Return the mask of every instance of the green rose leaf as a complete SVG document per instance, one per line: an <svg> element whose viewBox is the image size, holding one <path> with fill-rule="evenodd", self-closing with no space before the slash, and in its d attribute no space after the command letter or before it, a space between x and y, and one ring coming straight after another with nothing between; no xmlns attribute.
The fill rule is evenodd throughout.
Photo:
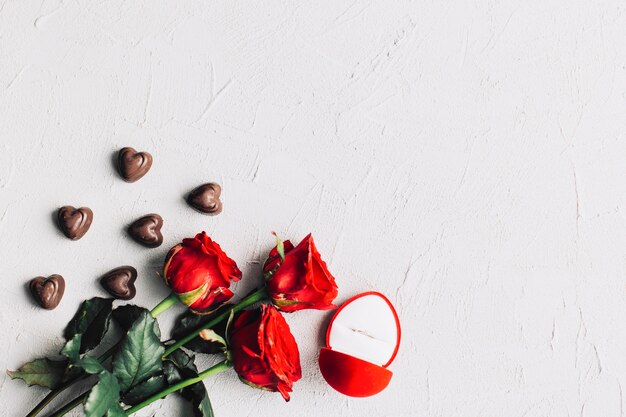
<svg viewBox="0 0 626 417"><path fill-rule="evenodd" d="M106 417L127 417L127 414L125 413L123 408L117 403L111 407L107 412Z"/></svg>
<svg viewBox="0 0 626 417"><path fill-rule="evenodd" d="M7 374L13 379L20 379L26 382L29 386L36 385L52 389L58 388L65 376L65 372L68 364L67 360L53 360L46 358L40 358L22 365L17 371L7 371Z"/></svg>
<svg viewBox="0 0 626 417"><path fill-rule="evenodd" d="M104 369L102 365L95 357L86 356L74 363L74 366L83 369L86 373L94 375L99 373L103 371Z"/></svg>
<svg viewBox="0 0 626 417"><path fill-rule="evenodd" d="M162 356L165 350L160 341L160 332L156 320L151 316L149 311L144 309L129 330L121 344L113 359L113 372L119 381L121 390L125 392L131 387L145 381L157 372L161 370L162 362Z"/></svg>
<svg viewBox="0 0 626 417"><path fill-rule="evenodd" d="M128 405L135 405L145 400L151 396L160 392L168 387L168 385L164 375L156 375L133 387L123 396L123 402Z"/></svg>
<svg viewBox="0 0 626 417"><path fill-rule="evenodd" d="M191 378L197 376L198 372L194 362L195 357L186 353L182 350L179 349L171 353L163 362L163 372L169 385L173 385L183 379Z"/></svg>
<svg viewBox="0 0 626 417"><path fill-rule="evenodd" d="M201 381L182 390L181 395L190 402L193 408L194 417L214 417L214 413L212 407L208 394L204 385Z"/></svg>
<svg viewBox="0 0 626 417"><path fill-rule="evenodd" d="M203 329L199 334L200 338L208 342L217 344L222 350L226 350L228 346L226 340L212 329Z"/></svg>
<svg viewBox="0 0 626 417"><path fill-rule="evenodd" d="M177 350L167 357L163 364L163 371L168 383L172 385L181 380L196 377L198 374L197 369L194 363L194 357L186 354L183 350ZM191 403L193 411L195 417L214 417L213 410L205 387L202 381L178 391L180 395Z"/></svg>
<svg viewBox="0 0 626 417"><path fill-rule="evenodd" d="M72 338L66 342L60 353L68 358L72 363L78 361L80 357L80 353L81 345L82 334L77 334Z"/></svg>
<svg viewBox="0 0 626 417"><path fill-rule="evenodd" d="M210 315L199 315L194 313L189 310L179 316L175 324L172 333L172 337L175 341L181 339L210 321L217 315L221 314L225 308L231 305L227 304ZM184 347L195 352L210 354L218 353L222 351L222 346L218 343L212 343L195 337L194 339L185 344ZM225 332L226 323L223 321L212 328L218 335L223 336Z"/></svg>
<svg viewBox="0 0 626 417"><path fill-rule="evenodd" d="M184 379L177 367L172 363L172 362L168 361L163 363L163 373L165 378L168 385L172 385L181 380Z"/></svg>
<svg viewBox="0 0 626 417"><path fill-rule="evenodd" d="M113 318L126 333L133 324L139 317L145 309L141 307L134 305L130 304L126 304L118 307L113 310L112 314Z"/></svg>
<svg viewBox="0 0 626 417"><path fill-rule="evenodd" d="M78 335L82 335L80 342L79 353L83 353L94 348L99 344L107 330L112 309L113 298L105 299L98 296L83 302L74 316L68 324L64 333L66 340L71 341Z"/></svg>
<svg viewBox="0 0 626 417"><path fill-rule="evenodd" d="M105 370L99 373L99 381L91 390L89 395L85 403L84 411L86 417L103 417L110 409L115 407L119 400L119 385L117 380L114 375Z"/></svg>

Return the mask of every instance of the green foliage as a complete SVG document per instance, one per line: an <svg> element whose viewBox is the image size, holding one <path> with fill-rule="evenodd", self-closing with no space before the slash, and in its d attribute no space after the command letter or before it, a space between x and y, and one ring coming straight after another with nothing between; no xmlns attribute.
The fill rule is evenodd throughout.
<svg viewBox="0 0 626 417"><path fill-rule="evenodd" d="M26 382L29 386L36 385L52 389L58 387L63 381L68 363L66 360L53 360L46 358L40 358L22 365L17 371L7 371L7 374L13 379L21 379Z"/></svg>
<svg viewBox="0 0 626 417"><path fill-rule="evenodd" d="M129 330L133 324L146 309L135 305L130 304L126 304L118 307L112 311L112 317L122 329L125 333Z"/></svg>
<svg viewBox="0 0 626 417"><path fill-rule="evenodd" d="M162 356L165 350L160 341L160 332L156 320L151 316L149 311L144 309L127 333L113 359L113 373L117 378L119 382L121 390L125 392L131 387L140 383L146 380L162 369Z"/></svg>
<svg viewBox="0 0 626 417"><path fill-rule="evenodd" d="M86 417L102 417L117 405L118 406L120 388L117 380L114 375L107 371L105 369L99 373L99 381L91 390L84 407Z"/></svg>
<svg viewBox="0 0 626 417"><path fill-rule="evenodd" d="M224 308L230 307L230 303L225 305L213 313L208 315L198 315L188 310L179 316L175 324L172 333L172 339L179 340L191 333L212 320L224 311ZM214 343L196 338L183 345L184 347L195 352L209 354L220 353L223 349L220 343ZM212 328L219 335L224 338L226 323L223 321Z"/></svg>
<svg viewBox="0 0 626 417"><path fill-rule="evenodd" d="M128 391L123 397L123 403L130 405L135 405L160 392L168 387L168 385L164 375L156 375L137 385L128 390Z"/></svg>
<svg viewBox="0 0 626 417"><path fill-rule="evenodd" d="M213 344L217 344L221 350L225 351L228 347L225 339L212 329L205 329L200 332L200 338L203 340Z"/></svg>
<svg viewBox="0 0 626 417"><path fill-rule="evenodd" d="M99 373L103 371L104 369L102 365L95 357L86 356L77 361L73 366L83 369L86 373L94 375Z"/></svg>
<svg viewBox="0 0 626 417"><path fill-rule="evenodd" d="M168 383L172 385L183 379L193 378L197 376L198 372L194 362L194 357L186 354L183 350L177 350L167 357L163 364L163 371ZM202 382L197 383L185 388L180 391L180 395L191 403L193 413L195 417L214 417L213 411L206 388Z"/></svg>
<svg viewBox="0 0 626 417"><path fill-rule="evenodd" d="M106 416L107 417L128 417L121 406L117 403L108 409Z"/></svg>
<svg viewBox="0 0 626 417"><path fill-rule="evenodd" d="M182 390L181 395L191 403L192 409L195 417L214 417L214 413L212 407L206 388L201 381Z"/></svg>
<svg viewBox="0 0 626 417"><path fill-rule="evenodd" d="M70 362L75 362L79 360L80 354L82 334L75 334L70 340L66 342L60 353L68 358Z"/></svg>
<svg viewBox="0 0 626 417"><path fill-rule="evenodd" d="M148 310L134 305L127 305L112 309L113 300L97 297L84 301L65 329L66 342L60 352L68 359L60 360L41 358L25 364L16 371L6 371L12 379L22 379L29 385L37 385L55 390L65 382L86 374L97 375L98 381L89 392L84 403L85 417L128 417L121 404L136 405L156 395L181 380L198 377L198 371L194 363L194 357L179 349L173 352L163 361L165 346L161 343L159 325ZM126 333L113 356L112 371L108 371L97 358L83 354L99 345L107 331L111 316ZM200 382L177 391L181 396L190 402L195 417L214 417L213 411L205 386ZM204 353L216 353L224 350L226 342L224 336L226 323L222 323L203 333L206 340L196 339L185 346ZM174 338L182 338L198 329L224 310L221 309L209 315L198 315L188 312L179 318L174 331Z"/></svg>
<svg viewBox="0 0 626 417"><path fill-rule="evenodd" d="M78 354L81 354L96 347L101 341L108 328L112 307L113 298L105 299L98 296L83 302L74 316L68 324L65 330L64 335L68 343L74 343L69 347L66 346L64 354L71 358L77 358ZM73 344L79 342L79 347ZM76 337L80 334L80 338Z"/></svg>

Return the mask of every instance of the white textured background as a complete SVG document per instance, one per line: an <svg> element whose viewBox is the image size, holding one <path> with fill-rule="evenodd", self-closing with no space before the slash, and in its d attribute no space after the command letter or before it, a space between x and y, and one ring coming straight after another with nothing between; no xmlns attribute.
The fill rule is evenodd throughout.
<svg viewBox="0 0 626 417"><path fill-rule="evenodd" d="M272 244L271 229L297 241L311 230L340 287L340 301L365 290L380 289L397 305L405 331L389 389L371 399L350 399L337 394L323 382L315 361L329 313L303 312L288 317L301 349L304 374L288 405L279 396L244 387L231 372L207 381L217 416L527 416L623 416L623 386L626 382L626 11L623 1L243 1L118 1L0 0L0 292L1 368L17 368L23 361L59 350L62 328L83 298L104 294L96 280L103 272L127 263L140 269L136 302L150 307L167 293L155 274L168 247L202 229L210 233L243 268L245 279L236 287L240 293L259 284L260 263ZM56 207L67 204L90 206L96 214L92 228L82 240L72 243L58 232L51 218ZM149 174L134 185L121 182L112 165L113 152L126 145L150 151L156 160ZM24 287L30 277L60 273L67 279L66 295L58 309L48 312L34 306ZM122 231L128 222L151 211L164 216L165 245L153 251L137 246ZM210 179L223 184L224 213L208 218L189 209L182 199L187 190ZM45 393L0 376L1 416L21 416ZM168 398L138 415L176 416L182 403ZM166 332L174 312L167 312L163 326Z"/></svg>

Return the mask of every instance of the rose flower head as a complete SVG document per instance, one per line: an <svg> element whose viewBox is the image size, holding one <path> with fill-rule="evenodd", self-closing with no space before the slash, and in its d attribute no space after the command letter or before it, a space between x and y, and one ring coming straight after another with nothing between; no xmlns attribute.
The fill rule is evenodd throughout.
<svg viewBox="0 0 626 417"><path fill-rule="evenodd" d="M245 311L235 319L229 332L230 346L234 368L242 381L253 387L271 391L278 391L287 402L290 398L289 394L292 390L293 383L301 378L301 371L298 347L289 327L284 318L273 306L264 305L257 309Z"/></svg>
<svg viewBox="0 0 626 417"><path fill-rule="evenodd" d="M313 237L309 233L295 248L289 240L282 242L277 237L277 246L271 250L263 270L267 281L267 291L274 305L283 312L291 312L306 309L312 309L325 310L337 307L332 303L338 294L338 288L334 278L329 271L314 243Z"/></svg>
<svg viewBox="0 0 626 417"><path fill-rule="evenodd" d="M234 295L229 288L231 281L238 281L242 275L234 260L227 256L221 247L203 232L198 234L193 238L186 238L179 244L170 249L166 257L163 274L166 284L177 294L180 301L195 311L202 311L215 309L230 299Z"/></svg>

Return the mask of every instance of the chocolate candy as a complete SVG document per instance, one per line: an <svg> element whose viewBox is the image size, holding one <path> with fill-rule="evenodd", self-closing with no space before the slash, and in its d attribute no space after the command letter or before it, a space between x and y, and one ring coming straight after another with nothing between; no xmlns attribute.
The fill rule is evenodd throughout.
<svg viewBox="0 0 626 417"><path fill-rule="evenodd" d="M90 227L93 219L93 214L92 210L86 207L76 208L72 206L63 206L58 210L57 217L59 226L62 232L71 240L77 240L81 238L86 234Z"/></svg>
<svg viewBox="0 0 626 417"><path fill-rule="evenodd" d="M141 178L150 170L153 160L151 154L147 152L137 152L133 147L125 147L119 151L118 160L118 167L120 174L125 181L130 182L135 182Z"/></svg>
<svg viewBox="0 0 626 417"><path fill-rule="evenodd" d="M203 213L211 215L218 215L222 210L222 203L220 199L221 191L220 185L216 183L207 183L197 187L191 191L187 198L188 204L195 209Z"/></svg>
<svg viewBox="0 0 626 417"><path fill-rule="evenodd" d="M137 277L137 270L131 266L121 266L106 273L101 279L101 283L105 290L111 294L114 298L124 300L131 300L136 294L136 289L134 283Z"/></svg>
<svg viewBox="0 0 626 417"><path fill-rule="evenodd" d="M65 282L62 276L55 274L46 278L41 276L32 279L29 285L32 295L38 304L45 309L51 310L57 307L63 296L65 288Z"/></svg>
<svg viewBox="0 0 626 417"><path fill-rule="evenodd" d="M163 224L163 219L157 214L148 214L133 222L128 228L128 232L133 239L145 246L151 248L155 248L161 245L163 241L163 237L161 233L161 228Z"/></svg>

